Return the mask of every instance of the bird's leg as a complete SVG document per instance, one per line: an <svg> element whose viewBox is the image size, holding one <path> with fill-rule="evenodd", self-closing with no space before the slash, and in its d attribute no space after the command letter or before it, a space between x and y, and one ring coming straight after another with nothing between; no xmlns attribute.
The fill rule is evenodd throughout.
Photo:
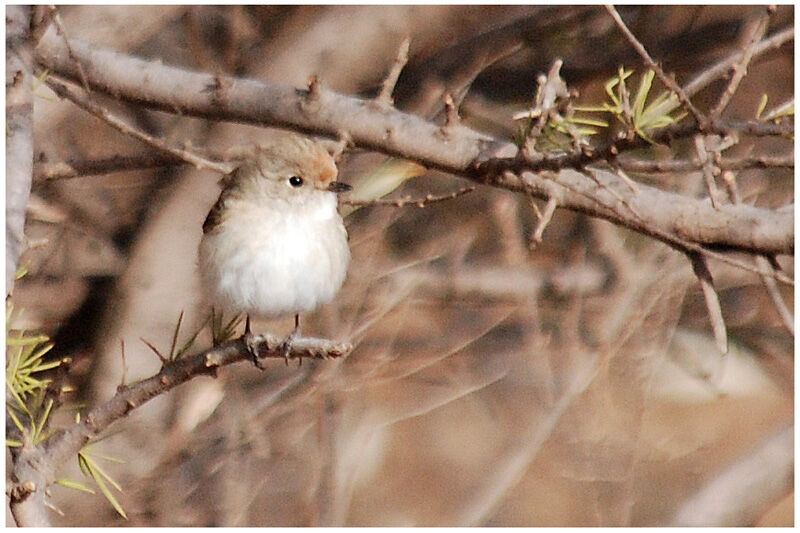
<svg viewBox="0 0 800 533"><path fill-rule="evenodd" d="M251 333L250 318L249 314L246 315L245 331L243 337L244 342L247 348L254 366L263 371L266 367L262 365L260 356L259 355L259 345L255 340L255 336Z"/></svg>
<svg viewBox="0 0 800 533"><path fill-rule="evenodd" d="M282 343L280 348L283 354L286 363L288 366L288 361L291 350L291 346L294 339L298 336L299 332L299 314L295 314L295 325L294 329L291 334L286 337ZM303 357L299 358L300 364L302 364L302 358Z"/></svg>

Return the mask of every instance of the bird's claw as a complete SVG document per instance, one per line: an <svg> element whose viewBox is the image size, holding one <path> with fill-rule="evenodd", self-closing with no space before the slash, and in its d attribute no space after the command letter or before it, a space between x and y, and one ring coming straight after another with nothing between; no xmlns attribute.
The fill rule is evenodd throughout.
<svg viewBox="0 0 800 533"><path fill-rule="evenodd" d="M243 336L244 343L250 356L251 361L254 365L254 366L263 371L267 368L262 363L263 356L259 355L264 345L263 341L258 343L257 337L248 331Z"/></svg>
<svg viewBox="0 0 800 533"><path fill-rule="evenodd" d="M291 353L292 347L292 343L296 335L296 331L294 331L284 339L279 348L279 349L283 356L287 367ZM300 366L302 363L302 357L298 357Z"/></svg>

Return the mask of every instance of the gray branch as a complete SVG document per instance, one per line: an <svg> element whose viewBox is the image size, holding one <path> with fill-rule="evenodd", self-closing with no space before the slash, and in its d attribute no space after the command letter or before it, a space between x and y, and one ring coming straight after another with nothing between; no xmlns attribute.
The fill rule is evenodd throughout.
<svg viewBox="0 0 800 533"><path fill-rule="evenodd" d="M525 171L527 162L514 158L518 150L513 144L484 135L460 125L447 128L374 101L348 97L332 92L315 83L306 90L277 86L253 80L210 75L167 66L160 63L90 46L73 38L70 48L81 64L91 87L121 99L163 111L207 118L281 127L338 138L345 136L361 147L413 160L426 166L501 188L523 190L545 200L557 195L559 206L607 219L614 223L671 243L685 241L718 249L773 254L794 254L793 213L783 210L776 211L748 206L727 206L719 211L700 199L683 197L641 184L624 201L637 204L637 212L633 213L618 202L599 202L594 198L605 189L584 173L563 171L555 175ZM36 50L37 61L52 72L74 80L79 79L79 72L62 39L48 33ZM517 177L525 172L524 180Z"/></svg>
<svg viewBox="0 0 800 533"><path fill-rule="evenodd" d="M31 187L33 160L33 133L32 82L33 52L30 38L31 8L27 6L14 6L8 5L6 15L6 283L7 293L11 292L19 258L26 247L26 241L24 233L25 213Z"/></svg>
<svg viewBox="0 0 800 533"><path fill-rule="evenodd" d="M184 358L166 365L154 376L128 386L120 386L116 394L107 402L91 409L81 421L54 435L37 446L25 445L14 462L11 477L13 485L10 490L10 508L18 526L49 526L46 505L46 490L56 480L56 472L64 462L75 456L88 441L97 436L114 422L124 417L132 410L179 385L197 377L206 375L215 376L218 368L248 359L251 355L246 344L241 338L193 356ZM251 341L252 345L257 347L261 357L297 359L307 358L321 359L345 356L353 347L348 343L339 343L323 339L304 337L294 339L289 354L284 354L282 340L273 335L254 335Z"/></svg>

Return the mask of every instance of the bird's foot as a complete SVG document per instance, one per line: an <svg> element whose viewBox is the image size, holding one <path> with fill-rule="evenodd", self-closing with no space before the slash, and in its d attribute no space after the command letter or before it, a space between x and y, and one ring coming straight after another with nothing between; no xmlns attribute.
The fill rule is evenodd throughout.
<svg viewBox="0 0 800 533"><path fill-rule="evenodd" d="M263 365L262 360L266 355L266 346L263 340L258 340L256 336L252 334L250 324L250 317L248 313L246 318L245 331L242 338L249 354L252 362L257 368L263 371L266 367Z"/></svg>
<svg viewBox="0 0 800 533"><path fill-rule="evenodd" d="M285 362L288 367L289 356L291 352L292 344L293 340L299 335L299 315L295 314L295 326L293 331L285 338L280 346L280 349L284 357ZM298 366L302 365L302 357L299 357L299 362Z"/></svg>
<svg viewBox="0 0 800 533"><path fill-rule="evenodd" d="M266 345L263 340L254 335L248 331L243 335L242 339L250 356L250 359L254 366L263 371L267 367L263 365L262 361L266 356Z"/></svg>
<svg viewBox="0 0 800 533"><path fill-rule="evenodd" d="M279 349L283 356L286 364L288 367L289 358L292 348L292 343L297 335L297 331L295 330L284 339L279 347ZM299 364L302 364L302 357L299 357Z"/></svg>

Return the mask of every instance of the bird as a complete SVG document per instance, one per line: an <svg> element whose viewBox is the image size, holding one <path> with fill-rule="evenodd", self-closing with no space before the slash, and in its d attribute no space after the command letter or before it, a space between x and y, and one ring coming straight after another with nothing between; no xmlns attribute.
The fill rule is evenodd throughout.
<svg viewBox="0 0 800 533"><path fill-rule="evenodd" d="M250 316L268 319L294 314L295 328L282 344L284 356L288 362L291 341L299 334L301 313L307 313L332 300L343 285L351 257L346 229L338 209L337 194L350 190L351 186L336 180L338 172L334 159L321 145L310 138L288 133L269 143L253 147L247 152L239 166L221 180L221 193L205 219L198 254L198 263L204 291L214 307L237 315L246 314L245 338L250 337ZM263 369L258 356L248 344L255 365Z"/></svg>

